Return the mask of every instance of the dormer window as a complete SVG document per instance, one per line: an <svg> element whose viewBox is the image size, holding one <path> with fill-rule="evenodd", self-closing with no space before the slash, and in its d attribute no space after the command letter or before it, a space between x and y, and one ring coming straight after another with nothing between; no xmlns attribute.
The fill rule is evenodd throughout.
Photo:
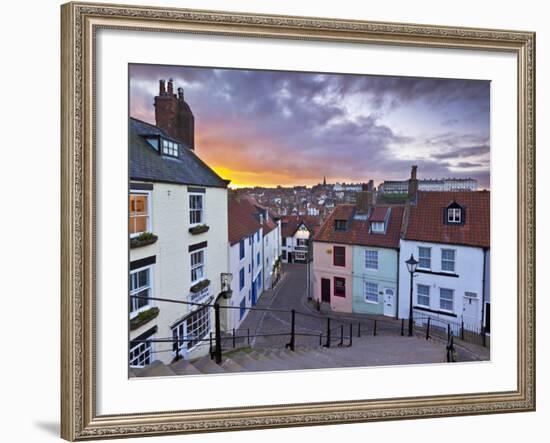
<svg viewBox="0 0 550 443"><path fill-rule="evenodd" d="M162 139L162 154L165 155L178 158L179 154L179 143L174 142L166 139Z"/></svg>
<svg viewBox="0 0 550 443"><path fill-rule="evenodd" d="M465 212L464 208L457 203L453 201L445 210L445 222L448 224L455 224L459 225L464 223L465 219Z"/></svg>
<svg viewBox="0 0 550 443"><path fill-rule="evenodd" d="M372 222L371 225L371 232L376 233L384 233L385 231L385 223L383 222Z"/></svg>
<svg viewBox="0 0 550 443"><path fill-rule="evenodd" d="M340 220L336 219L334 223L334 227L335 231L345 231L347 226L347 220Z"/></svg>

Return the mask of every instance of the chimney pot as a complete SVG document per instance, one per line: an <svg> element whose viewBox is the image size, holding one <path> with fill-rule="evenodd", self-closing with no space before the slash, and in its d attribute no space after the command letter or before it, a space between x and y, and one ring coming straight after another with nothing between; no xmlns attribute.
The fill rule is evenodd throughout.
<svg viewBox="0 0 550 443"><path fill-rule="evenodd" d="M178 99L181 101L185 100L184 99L184 91L182 87L178 87L177 92L178 90Z"/></svg>
<svg viewBox="0 0 550 443"><path fill-rule="evenodd" d="M173 80L171 77L168 82L168 94L172 95L173 93Z"/></svg>
<svg viewBox="0 0 550 443"><path fill-rule="evenodd" d="M159 82L159 95L164 95L166 92L165 84L165 80L164 79L160 79Z"/></svg>

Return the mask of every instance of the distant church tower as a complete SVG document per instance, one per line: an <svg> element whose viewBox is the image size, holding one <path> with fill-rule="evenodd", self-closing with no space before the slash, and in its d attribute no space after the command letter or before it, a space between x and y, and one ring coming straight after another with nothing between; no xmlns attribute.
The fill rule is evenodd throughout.
<svg viewBox="0 0 550 443"><path fill-rule="evenodd" d="M324 175L323 182L323 186L326 186L326 178Z"/></svg>
<svg viewBox="0 0 550 443"><path fill-rule="evenodd" d="M173 91L173 80L169 79L166 89L165 80L159 80L159 95L155 97L154 101L156 125L164 131L171 137L182 142L190 149L194 149L194 117L189 105L185 102L183 88L178 88L176 96Z"/></svg>

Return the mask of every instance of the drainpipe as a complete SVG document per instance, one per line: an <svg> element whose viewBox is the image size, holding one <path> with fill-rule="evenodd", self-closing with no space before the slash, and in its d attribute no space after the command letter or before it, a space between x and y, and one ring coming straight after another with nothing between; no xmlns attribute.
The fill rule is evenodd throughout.
<svg viewBox="0 0 550 443"><path fill-rule="evenodd" d="M399 319L399 298L400 291L399 293L400 273L400 263L399 259L400 255L400 250L398 247L397 252L397 274L396 295L396 314L394 318Z"/></svg>
<svg viewBox="0 0 550 443"><path fill-rule="evenodd" d="M485 301L486 297L485 290L485 286L486 264L486 258L487 248L483 248L483 266L482 287L482 325L484 329L485 327Z"/></svg>

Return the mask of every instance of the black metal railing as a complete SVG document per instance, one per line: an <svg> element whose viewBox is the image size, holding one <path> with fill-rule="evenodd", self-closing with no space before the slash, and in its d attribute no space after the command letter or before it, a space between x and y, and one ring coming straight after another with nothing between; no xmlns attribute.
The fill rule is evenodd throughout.
<svg viewBox="0 0 550 443"><path fill-rule="evenodd" d="M253 338L280 338L278 344L294 352L298 344L329 348L334 347L352 347L354 337L386 335L405 336L406 318L399 321L376 318L352 319L320 314L312 314L284 309L255 307L223 306L218 303L201 303L133 295L130 297L187 305L212 308L214 312L214 330L203 337L176 337L138 340L131 340L133 344L144 342L172 343L176 359L180 358L181 347L186 343L208 344L210 357L219 365L222 361L223 352L245 346L250 346ZM261 311L288 315L289 326L286 331L266 333L251 333L250 328L233 328L229 331L222 331L220 309L245 309L249 311ZM447 356L449 357L449 346L454 350L454 338L459 337L465 341L477 339L485 347L485 333L466 328L471 325L454 323L422 314L414 313L414 331L427 339L437 337L447 341ZM319 329L300 324L299 317L310 317L319 320ZM170 352L167 350L155 352Z"/></svg>
<svg viewBox="0 0 550 443"><path fill-rule="evenodd" d="M482 324L470 322L466 322L462 319L459 321L454 321L421 313L415 312L413 318L416 328L421 330L425 330L426 338L434 337L441 338L448 338L449 334L464 342L471 343L485 347L489 345L486 331Z"/></svg>

